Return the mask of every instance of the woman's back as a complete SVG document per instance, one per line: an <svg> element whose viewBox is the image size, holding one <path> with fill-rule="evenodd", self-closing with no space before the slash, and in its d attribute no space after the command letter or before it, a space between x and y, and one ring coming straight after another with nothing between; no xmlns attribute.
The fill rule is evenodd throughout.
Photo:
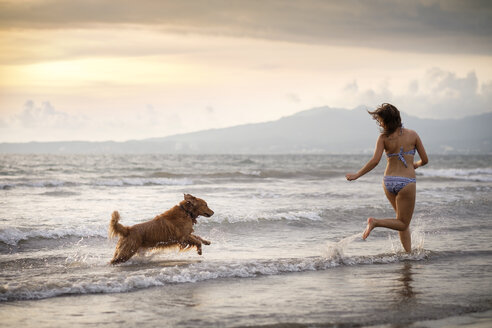
<svg viewBox="0 0 492 328"><path fill-rule="evenodd" d="M413 164L414 155L417 147L418 136L415 131L403 128L399 128L389 136L384 138L384 147L387 158L387 164L385 172L385 175L390 176L400 176L404 177L415 178L415 170Z"/></svg>

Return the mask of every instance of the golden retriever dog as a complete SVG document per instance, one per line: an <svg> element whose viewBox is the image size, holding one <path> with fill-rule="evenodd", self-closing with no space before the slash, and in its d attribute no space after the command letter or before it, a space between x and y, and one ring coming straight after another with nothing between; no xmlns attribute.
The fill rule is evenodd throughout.
<svg viewBox="0 0 492 328"><path fill-rule="evenodd" d="M200 237L193 234L193 224L197 223L196 217L200 216L211 217L214 213L203 199L197 198L189 194L185 194L183 201L169 210L157 216L153 219L149 221L128 227L119 223L120 217L118 211L113 211L109 226L109 238L119 236L114 256L110 263L115 264L126 262L129 259L138 251L143 251L154 248L179 247L181 250L189 247L196 247L199 255L202 255L202 243L206 245L210 245L209 241L205 240Z"/></svg>

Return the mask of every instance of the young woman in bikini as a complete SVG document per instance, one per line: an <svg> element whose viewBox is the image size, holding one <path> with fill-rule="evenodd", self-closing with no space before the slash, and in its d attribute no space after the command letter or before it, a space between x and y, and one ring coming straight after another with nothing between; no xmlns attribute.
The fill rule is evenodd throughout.
<svg viewBox="0 0 492 328"><path fill-rule="evenodd" d="M378 219L372 217L367 219L367 226L361 238L366 239L375 227L383 227L399 231L400 240L406 252L411 252L411 236L409 226L413 214L416 195L416 188L415 169L428 163L428 158L420 137L415 131L403 128L399 111L395 106L385 103L374 111L369 113L379 124L382 129L381 134L378 138L373 157L356 173L347 173L346 178L350 181L355 180L367 173L378 165L384 150L387 157L387 164L383 180L384 191L396 214L396 218ZM413 162L415 151L419 153L420 158L419 162Z"/></svg>

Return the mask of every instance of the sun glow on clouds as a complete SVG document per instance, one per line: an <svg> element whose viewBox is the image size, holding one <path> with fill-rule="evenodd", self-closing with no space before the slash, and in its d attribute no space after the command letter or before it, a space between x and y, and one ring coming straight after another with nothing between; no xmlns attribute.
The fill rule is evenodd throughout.
<svg viewBox="0 0 492 328"><path fill-rule="evenodd" d="M12 56L12 52L2 51L0 57L2 76L1 82L3 87L16 86L60 87L67 86L84 86L103 83L120 85L161 84L179 84L192 82L201 72L199 67L193 66L190 62L179 58L178 53L193 51L176 36L166 36L153 31L147 31L126 29L118 30L106 30L90 30L44 31L28 33L12 33L20 38L14 41L12 37L10 41L19 43L16 56ZM3 48L12 46L2 42Z"/></svg>
<svg viewBox="0 0 492 328"><path fill-rule="evenodd" d="M117 58L108 57L106 58L93 58L45 62L21 66L11 74L17 77L16 84L21 85L27 85L35 87L51 87L78 86L83 87L91 85L109 84L124 85L154 84L155 83L166 84L170 83L177 84L188 82L193 75L189 73L191 68L186 66L175 63L166 63L166 61L160 58L144 57L146 58Z"/></svg>
<svg viewBox="0 0 492 328"><path fill-rule="evenodd" d="M293 86L306 81L312 84L329 82L338 88L356 78L360 84L374 85L380 83L383 78L392 79L393 87L402 88L401 81L407 80L412 71L430 69L438 59L443 69L452 69L460 74L468 73L471 61L485 68L491 65L483 65L490 61L488 57L471 56L465 61L457 62L450 56L409 53L395 53L390 51L365 48L321 45L214 36L166 34L154 29L127 28L119 30L106 29L96 30L83 30L14 32L17 41L12 37L2 44L2 50L12 48L11 42L18 42L17 55L13 56L11 51L0 51L0 60L2 73L0 82L3 87L19 86L47 86L51 87L99 85L103 83L113 85L187 85L223 83L230 84L246 82L256 79L255 84L272 83L289 84L287 79L292 79Z"/></svg>

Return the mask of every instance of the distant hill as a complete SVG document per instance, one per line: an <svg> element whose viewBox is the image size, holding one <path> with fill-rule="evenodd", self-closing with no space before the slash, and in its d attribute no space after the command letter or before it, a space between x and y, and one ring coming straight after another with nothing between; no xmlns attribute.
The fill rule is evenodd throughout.
<svg viewBox="0 0 492 328"><path fill-rule="evenodd" d="M118 142L86 142L82 141L14 143L0 143L0 153L7 153L171 153L194 154L222 154L226 153L243 154L318 153L372 153L379 132L376 124L367 113L364 107L359 107L352 110L323 107L308 110L270 122L243 125L226 128L208 130L159 138ZM416 118L402 113L402 119L405 127L416 130L420 135L429 153L463 153L492 154L492 113L458 119L437 120Z"/></svg>

